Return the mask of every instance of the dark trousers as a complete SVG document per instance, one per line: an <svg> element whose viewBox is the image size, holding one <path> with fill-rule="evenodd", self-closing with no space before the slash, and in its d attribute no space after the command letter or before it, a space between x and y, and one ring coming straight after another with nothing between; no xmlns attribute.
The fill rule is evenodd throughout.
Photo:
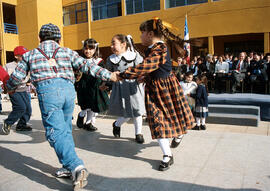
<svg viewBox="0 0 270 191"><path fill-rule="evenodd" d="M24 92L15 92L14 94L10 95L9 95L11 103L12 103L12 111L8 116L8 117L5 121L6 124L13 125L17 120L18 122L17 126L26 126L27 122L31 119L30 118L32 111L31 105L29 100L29 96L27 92L26 91Z"/></svg>
<svg viewBox="0 0 270 191"><path fill-rule="evenodd" d="M241 81L245 80L245 73L239 73L233 72L232 74L233 80L232 91L235 92L236 92L237 87L240 87L241 83L240 85Z"/></svg>
<svg viewBox="0 0 270 191"><path fill-rule="evenodd" d="M224 92L225 92L226 86L226 75L228 74L222 73L217 73L216 76L216 85L215 83L216 87L216 91L217 89L219 93Z"/></svg>

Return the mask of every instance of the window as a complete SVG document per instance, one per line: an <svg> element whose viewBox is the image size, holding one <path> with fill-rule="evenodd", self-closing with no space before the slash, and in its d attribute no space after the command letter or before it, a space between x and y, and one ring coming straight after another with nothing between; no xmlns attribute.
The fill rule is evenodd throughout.
<svg viewBox="0 0 270 191"><path fill-rule="evenodd" d="M204 3L208 2L208 0L166 0L166 8L176 7L179 6L183 6L195 4Z"/></svg>
<svg viewBox="0 0 270 191"><path fill-rule="evenodd" d="M93 20L97 20L109 18L120 16L122 15L121 2L121 0L92 0L92 16Z"/></svg>
<svg viewBox="0 0 270 191"><path fill-rule="evenodd" d="M126 0L126 13L129 14L133 14L143 12L151 11L156 10L160 10L160 1L154 0Z"/></svg>
<svg viewBox="0 0 270 191"><path fill-rule="evenodd" d="M72 5L64 7L63 8L63 18L64 26L75 24L83 23L88 22L88 15L87 6L87 2L83 2L81 3Z"/></svg>

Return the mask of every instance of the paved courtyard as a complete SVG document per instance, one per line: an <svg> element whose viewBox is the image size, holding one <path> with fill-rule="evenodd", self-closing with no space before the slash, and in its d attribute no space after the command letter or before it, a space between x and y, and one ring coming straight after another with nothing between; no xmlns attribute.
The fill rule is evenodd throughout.
<svg viewBox="0 0 270 191"><path fill-rule="evenodd" d="M74 136L77 153L84 161L86 166L89 171L88 184L85 190L102 191L199 191L225 191L229 190L242 191L270 191L270 151L269 122L260 122L259 127L237 126L232 126L209 124L206 131L189 131L178 148L173 149L175 164L167 171L161 173L157 170L162 154L157 142L152 140L146 123L143 128L143 132L146 142L140 146L134 140L134 129L131 123L124 125L121 131L121 138L117 139L113 138L111 125L114 119L105 115L99 116L96 123L98 130L94 132L89 132L75 128L76 118L80 108L76 106L74 114ZM41 191L56 190L67 191L72 190L71 180L56 178L52 175L57 168L61 167L54 152L45 139L37 99L32 99L33 115L30 122L33 128L32 132L17 133L14 127L9 136L0 135L0 191ZM0 115L0 124L6 118L11 109L10 101L4 101L2 115Z"/></svg>

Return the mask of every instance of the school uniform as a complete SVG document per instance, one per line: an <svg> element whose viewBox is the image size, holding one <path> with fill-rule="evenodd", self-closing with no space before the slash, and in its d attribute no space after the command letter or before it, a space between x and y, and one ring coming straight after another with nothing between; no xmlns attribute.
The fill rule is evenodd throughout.
<svg viewBox="0 0 270 191"><path fill-rule="evenodd" d="M139 84L136 79L126 79L121 81L112 83L112 91L110 96L109 107L109 113L113 115L122 117L127 118L132 118L136 117L141 116L145 113L144 98L144 89L143 84ZM118 71L123 72L130 67L134 67L144 61L141 55L137 52L126 51L126 52L120 55L116 55L114 54L109 57L106 62L106 68L110 71Z"/></svg>
<svg viewBox="0 0 270 191"><path fill-rule="evenodd" d="M206 89L204 85L200 84L201 85L198 85L195 98L195 117L204 118L206 118L208 115L208 97Z"/></svg>
<svg viewBox="0 0 270 191"><path fill-rule="evenodd" d="M89 74L87 74L83 73L81 79L77 82L74 83L77 94L78 105L81 107L81 110L90 109L95 113L99 113L107 110L109 105L109 99L107 91L103 91L99 89L99 85L100 87L103 82L100 78L97 78ZM101 58L93 59L93 61L98 65L103 68L105 67L104 62Z"/></svg>
<svg viewBox="0 0 270 191"><path fill-rule="evenodd" d="M134 67L129 68L120 74L121 77L131 79L137 78L141 76L145 76L145 103L147 114L147 118L153 139L166 138L178 137L178 136L186 133L186 130L192 128L194 120L192 113L186 100L182 89L179 85L179 82L175 76L171 72L172 66L166 45L162 42L158 42L146 49L144 62Z"/></svg>

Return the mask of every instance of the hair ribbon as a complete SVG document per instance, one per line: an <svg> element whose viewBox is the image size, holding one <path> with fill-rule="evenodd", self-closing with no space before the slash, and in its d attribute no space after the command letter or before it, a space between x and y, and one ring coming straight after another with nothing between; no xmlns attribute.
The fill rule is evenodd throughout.
<svg viewBox="0 0 270 191"><path fill-rule="evenodd" d="M170 29L174 29L178 31L179 31L179 29L171 24L167 22L163 21L161 21L163 26ZM154 30L157 29L157 21L160 19L158 17L154 17L153 20L153 28Z"/></svg>
<svg viewBox="0 0 270 191"><path fill-rule="evenodd" d="M134 49L132 41L132 36L131 35L127 35L127 39L130 45L131 52L132 50L134 53Z"/></svg>

